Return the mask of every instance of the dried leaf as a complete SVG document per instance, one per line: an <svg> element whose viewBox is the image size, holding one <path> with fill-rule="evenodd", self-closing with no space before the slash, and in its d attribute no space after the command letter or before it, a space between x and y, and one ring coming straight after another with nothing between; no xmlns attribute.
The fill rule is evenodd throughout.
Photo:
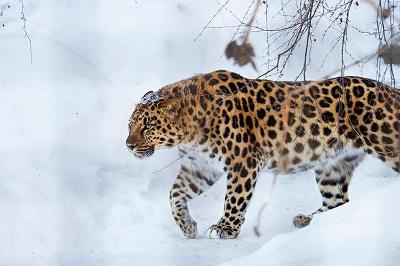
<svg viewBox="0 0 400 266"><path fill-rule="evenodd" d="M231 41L227 46L225 52L225 54L228 59L233 58L236 64L240 65L238 66L243 66L249 63L251 63L251 64L255 70L257 70L256 66L252 59L255 55L254 50L251 44L249 43L244 43L240 45L237 44L236 41Z"/></svg>
<svg viewBox="0 0 400 266"><path fill-rule="evenodd" d="M150 102L154 102L158 100L160 98L158 93L153 91L150 91L148 92L143 96L141 100L141 104L146 104Z"/></svg>
<svg viewBox="0 0 400 266"><path fill-rule="evenodd" d="M381 18L385 19L389 17L391 12L390 11L389 9L385 8L383 10L382 8L380 14Z"/></svg>
<svg viewBox="0 0 400 266"><path fill-rule="evenodd" d="M396 44L393 44L389 45L385 45L380 49L377 56L383 58L385 64L391 64L400 65L400 45Z"/></svg>

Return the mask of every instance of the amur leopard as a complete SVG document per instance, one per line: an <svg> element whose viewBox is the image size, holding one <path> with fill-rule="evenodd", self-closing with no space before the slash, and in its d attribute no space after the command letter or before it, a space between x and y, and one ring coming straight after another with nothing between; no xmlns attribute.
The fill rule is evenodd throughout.
<svg viewBox="0 0 400 266"><path fill-rule="evenodd" d="M248 79L229 71L220 70L211 73L198 75L166 86L155 92L148 92L136 107L130 119L129 132L126 144L130 151L139 158L150 157L156 149L164 147L178 147L182 157L180 170L170 192L170 201L173 217L187 238L196 238L197 226L188 209L187 202L206 191L224 175L227 180L224 213L221 219L208 229L208 236L214 238L236 238L245 219L245 215L260 171L269 170L277 173L294 173L313 168L322 197L322 206L312 214L295 216L292 223L299 228L308 225L314 215L342 205L349 201L348 188L355 168L367 153L374 155L396 171L400 173L400 91L373 80L365 78L347 76L318 81L296 82L277 82L268 80Z"/></svg>

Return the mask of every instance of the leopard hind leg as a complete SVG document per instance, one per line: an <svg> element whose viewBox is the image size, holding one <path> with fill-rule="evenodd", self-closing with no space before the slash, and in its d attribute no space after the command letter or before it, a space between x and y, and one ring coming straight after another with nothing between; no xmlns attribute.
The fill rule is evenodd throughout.
<svg viewBox="0 0 400 266"><path fill-rule="evenodd" d="M364 157L365 153L361 151L355 151L351 152L343 152L330 162L325 164L321 167L319 167L315 170L317 183L322 197L322 206L311 214L306 215L302 214L296 215L293 219L293 223L296 227L301 228L309 225L314 215L324 212L342 205L349 201L348 192L349 185L353 175L353 172L357 165L361 162Z"/></svg>

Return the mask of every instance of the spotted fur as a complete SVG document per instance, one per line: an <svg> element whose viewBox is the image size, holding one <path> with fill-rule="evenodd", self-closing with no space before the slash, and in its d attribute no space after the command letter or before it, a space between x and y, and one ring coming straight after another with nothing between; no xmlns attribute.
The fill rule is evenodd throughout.
<svg viewBox="0 0 400 266"><path fill-rule="evenodd" d="M157 148L178 146L182 155L181 168L170 192L170 202L173 216L186 237L195 238L198 226L189 213L187 202L204 192L223 176L228 178L223 217L215 224L209 228L208 236L220 238L234 238L238 236L260 171L264 169L279 173L294 173L310 169L315 169L317 182L323 199L321 207L310 215L297 215L292 222L299 228L310 223L313 215L339 206L349 201L348 188L353 171L366 153L372 154L385 162L396 171L400 173L400 92L376 81L360 77L341 77L320 81L298 82L277 82L266 80L251 80L234 73L222 70L196 76L167 86L145 98L135 109L130 120L127 147L139 158L149 157Z"/></svg>

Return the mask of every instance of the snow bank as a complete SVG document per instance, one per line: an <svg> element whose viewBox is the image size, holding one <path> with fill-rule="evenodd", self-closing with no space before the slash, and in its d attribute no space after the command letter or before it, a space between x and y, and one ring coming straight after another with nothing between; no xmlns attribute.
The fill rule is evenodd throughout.
<svg viewBox="0 0 400 266"><path fill-rule="evenodd" d="M253 265L365 265L386 265L399 265L400 259L400 232L399 228L400 214L399 204L400 200L400 180L358 198L346 205L314 218L310 226L295 232L274 237L250 255L220 265L248 265L249 261Z"/></svg>

